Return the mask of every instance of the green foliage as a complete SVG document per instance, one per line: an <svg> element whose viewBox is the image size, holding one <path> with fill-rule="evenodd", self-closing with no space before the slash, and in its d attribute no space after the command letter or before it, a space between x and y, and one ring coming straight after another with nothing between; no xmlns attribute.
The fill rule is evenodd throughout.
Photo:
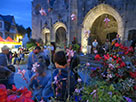
<svg viewBox="0 0 136 102"><path fill-rule="evenodd" d="M121 94L118 90L116 90L112 84L110 85L103 81L102 82L98 81L97 80L97 84L94 86L90 86L84 87L82 99L84 100L82 101L86 101L89 100L89 102L96 102L94 101L99 102L121 102L121 101L125 102L122 95Z"/></svg>
<svg viewBox="0 0 136 102"><path fill-rule="evenodd" d="M36 45L36 40L32 39L30 39L30 41L26 44L28 45L26 45L28 49L32 47L35 47Z"/></svg>
<svg viewBox="0 0 136 102"><path fill-rule="evenodd" d="M27 33L29 38L30 38L31 32L32 31L30 27L29 27L27 28L26 29L26 33Z"/></svg>
<svg viewBox="0 0 136 102"><path fill-rule="evenodd" d="M77 52L81 51L80 50L80 45L78 44L74 44L72 47L73 50Z"/></svg>
<svg viewBox="0 0 136 102"><path fill-rule="evenodd" d="M19 34L25 35L24 34L26 33L26 29L22 26L24 25L20 25L16 24L17 29Z"/></svg>

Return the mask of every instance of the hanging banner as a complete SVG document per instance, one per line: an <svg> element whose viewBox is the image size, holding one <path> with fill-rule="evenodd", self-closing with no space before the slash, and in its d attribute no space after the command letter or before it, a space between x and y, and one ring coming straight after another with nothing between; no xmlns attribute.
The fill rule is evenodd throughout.
<svg viewBox="0 0 136 102"><path fill-rule="evenodd" d="M47 16L47 14L43 8L42 7L40 11L39 11L42 16Z"/></svg>

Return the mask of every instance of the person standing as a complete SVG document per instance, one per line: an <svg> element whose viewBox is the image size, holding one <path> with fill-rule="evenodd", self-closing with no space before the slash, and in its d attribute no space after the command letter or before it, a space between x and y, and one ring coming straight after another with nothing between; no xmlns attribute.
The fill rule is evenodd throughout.
<svg viewBox="0 0 136 102"><path fill-rule="evenodd" d="M108 39L106 39L104 46L104 47L107 53L108 51L109 53L110 47L110 43Z"/></svg>
<svg viewBox="0 0 136 102"><path fill-rule="evenodd" d="M7 88L9 88L9 86L12 86L11 83L13 84L14 83L13 80L14 74L12 74L12 72L8 67L8 60L7 55L9 54L9 50L8 46L4 45L6 46L3 46L1 50L2 50L2 53L0 53L0 84L2 84L6 85ZM11 78L12 76L12 80Z"/></svg>
<svg viewBox="0 0 136 102"><path fill-rule="evenodd" d="M13 58L14 56L14 60L13 64L17 64L16 63L18 60L18 55L16 51L15 52Z"/></svg>
<svg viewBox="0 0 136 102"><path fill-rule="evenodd" d="M47 100L48 97L51 97L52 94L54 98L55 96L55 100L58 102L66 102L66 100L70 94L71 96L72 94L73 93L75 89L74 89L77 82L76 81L75 76L73 72L69 67L68 69L67 62L66 54L63 52L65 51L59 51L55 53L54 56L54 61L56 69L54 69L52 76L49 81L49 82L45 87L42 94L44 99Z"/></svg>
<svg viewBox="0 0 136 102"><path fill-rule="evenodd" d="M92 42L93 52L95 53L97 51L98 43L96 39Z"/></svg>
<svg viewBox="0 0 136 102"><path fill-rule="evenodd" d="M87 53L90 54L91 54L92 43L91 34L89 34L89 36L87 40L88 40Z"/></svg>
<svg viewBox="0 0 136 102"><path fill-rule="evenodd" d="M97 48L98 44L97 40L96 39L92 42L93 48Z"/></svg>
<svg viewBox="0 0 136 102"><path fill-rule="evenodd" d="M41 51L41 48L38 46L29 54L28 59L28 64L27 62L28 67L29 77L33 76L32 75L32 71L31 71L34 63L38 62L38 55Z"/></svg>
<svg viewBox="0 0 136 102"><path fill-rule="evenodd" d="M4 46L3 46L1 50L2 50L2 53L0 53L0 66L6 67L8 64L8 60L7 56L9 53L9 49L6 45Z"/></svg>
<svg viewBox="0 0 136 102"><path fill-rule="evenodd" d="M44 46L44 50L42 51L44 51L44 55L49 57L47 58L50 58L50 52L48 48L46 47L48 46Z"/></svg>

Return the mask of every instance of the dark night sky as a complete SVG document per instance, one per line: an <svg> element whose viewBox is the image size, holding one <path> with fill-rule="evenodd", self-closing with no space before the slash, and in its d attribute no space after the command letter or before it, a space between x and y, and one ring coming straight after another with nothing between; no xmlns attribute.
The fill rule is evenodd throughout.
<svg viewBox="0 0 136 102"><path fill-rule="evenodd" d="M32 27L31 22L31 1L33 0L0 0L0 14L5 15L13 15L15 18L16 23L20 25L22 25L26 28L28 27Z"/></svg>

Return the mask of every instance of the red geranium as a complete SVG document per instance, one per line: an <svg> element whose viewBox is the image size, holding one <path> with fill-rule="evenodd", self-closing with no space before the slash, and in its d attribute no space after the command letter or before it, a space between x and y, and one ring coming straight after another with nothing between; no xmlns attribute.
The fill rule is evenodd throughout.
<svg viewBox="0 0 136 102"><path fill-rule="evenodd" d="M18 102L16 101L17 99L17 95L11 95L7 97L7 102Z"/></svg>
<svg viewBox="0 0 136 102"><path fill-rule="evenodd" d="M111 57L113 57L112 53L110 56Z"/></svg>
<svg viewBox="0 0 136 102"><path fill-rule="evenodd" d="M35 102L31 99L32 95L32 92L30 91L26 88L21 89L17 89L13 84L12 89L13 90L7 89L6 89L5 85L1 84L0 85L0 102ZM17 98L17 94L20 93L21 93L20 97L18 96Z"/></svg>
<svg viewBox="0 0 136 102"><path fill-rule="evenodd" d="M116 58L116 63L118 63L122 62L121 58L119 56L117 60Z"/></svg>
<svg viewBox="0 0 136 102"><path fill-rule="evenodd" d="M31 91L27 91L21 94L23 95L20 96L23 96L27 98L31 98L32 96L32 92Z"/></svg>
<svg viewBox="0 0 136 102"><path fill-rule="evenodd" d="M119 47L121 45L119 43L115 43L115 47Z"/></svg>
<svg viewBox="0 0 136 102"><path fill-rule="evenodd" d="M28 98L21 96L23 97L19 97L16 101L17 102L34 102L32 99Z"/></svg>
<svg viewBox="0 0 136 102"><path fill-rule="evenodd" d="M127 65L123 62L121 62L120 67L125 67Z"/></svg>
<svg viewBox="0 0 136 102"><path fill-rule="evenodd" d="M136 90L136 86L132 87L135 89L133 90Z"/></svg>
<svg viewBox="0 0 136 102"><path fill-rule="evenodd" d="M121 43L120 48L120 49L124 49L124 47Z"/></svg>
<svg viewBox="0 0 136 102"><path fill-rule="evenodd" d="M120 78L122 78L122 76L117 73L115 75Z"/></svg>
<svg viewBox="0 0 136 102"><path fill-rule="evenodd" d="M117 59L117 56L114 55L113 58L116 59Z"/></svg>
<svg viewBox="0 0 136 102"><path fill-rule="evenodd" d="M17 87L16 89L15 85L12 85L12 91L17 91Z"/></svg>
<svg viewBox="0 0 136 102"><path fill-rule="evenodd" d="M105 54L107 55L104 55L105 60L108 60L110 58L109 54Z"/></svg>
<svg viewBox="0 0 136 102"><path fill-rule="evenodd" d="M136 78L136 72L129 72L129 73L132 78Z"/></svg>
<svg viewBox="0 0 136 102"><path fill-rule="evenodd" d="M133 52L133 50L134 52L133 47L129 47L128 52Z"/></svg>
<svg viewBox="0 0 136 102"><path fill-rule="evenodd" d="M100 55L98 53L95 57L95 60L100 61L98 60L102 59Z"/></svg>
<svg viewBox="0 0 136 102"><path fill-rule="evenodd" d="M18 91L17 92L23 93L29 90L25 87L21 89L16 90Z"/></svg>
<svg viewBox="0 0 136 102"><path fill-rule="evenodd" d="M6 86L2 84L0 84L0 102L8 102L6 101L7 95L7 93Z"/></svg>

